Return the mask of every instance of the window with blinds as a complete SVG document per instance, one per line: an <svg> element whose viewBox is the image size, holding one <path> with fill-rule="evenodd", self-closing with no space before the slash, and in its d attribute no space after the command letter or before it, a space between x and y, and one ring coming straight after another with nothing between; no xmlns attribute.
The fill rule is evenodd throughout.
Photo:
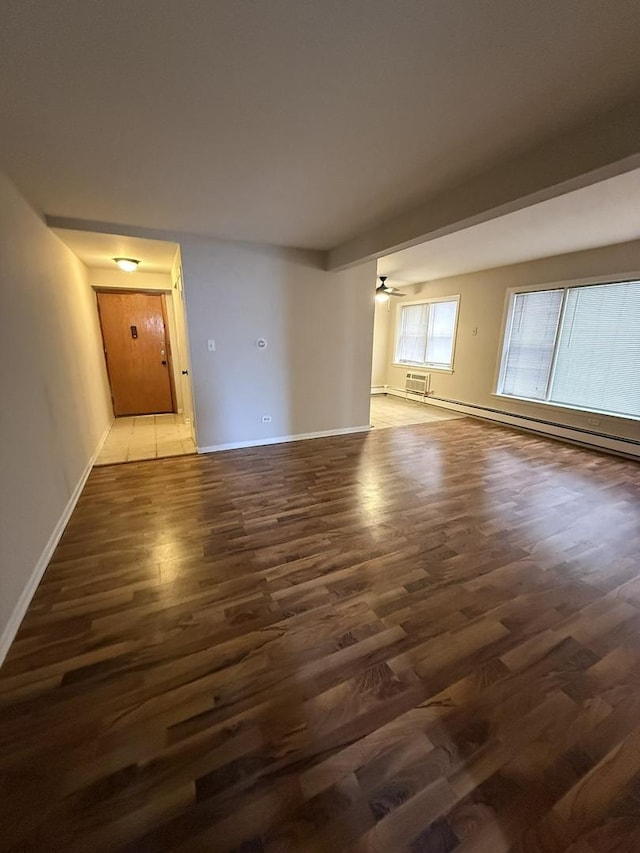
<svg viewBox="0 0 640 853"><path fill-rule="evenodd" d="M399 306L399 319L396 339L395 362L414 366L447 369L452 368L458 301L458 297L448 299L429 301Z"/></svg>
<svg viewBox="0 0 640 853"><path fill-rule="evenodd" d="M513 295L505 339L499 392L511 396L556 403L576 408L626 416L640 417L640 281L631 281L520 293Z"/></svg>

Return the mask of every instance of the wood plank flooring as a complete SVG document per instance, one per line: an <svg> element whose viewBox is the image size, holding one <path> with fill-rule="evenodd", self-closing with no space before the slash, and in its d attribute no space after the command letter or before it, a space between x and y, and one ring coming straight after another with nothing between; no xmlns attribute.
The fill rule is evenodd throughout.
<svg viewBox="0 0 640 853"><path fill-rule="evenodd" d="M302 851L514 853L631 853L640 848L640 466L466 418L294 444L95 468L0 674L0 850L75 853L185 851Z"/></svg>

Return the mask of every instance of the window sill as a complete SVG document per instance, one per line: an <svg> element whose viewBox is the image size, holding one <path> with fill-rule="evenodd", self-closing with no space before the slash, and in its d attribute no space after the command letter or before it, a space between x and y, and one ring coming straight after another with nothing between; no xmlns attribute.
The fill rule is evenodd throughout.
<svg viewBox="0 0 640 853"><path fill-rule="evenodd" d="M495 392L490 396L500 399L528 405L540 406L549 410L555 410L561 412L571 412L580 415L586 415L593 419L602 418L609 418L621 421L639 422L640 418L632 415L626 415L613 413L600 410L579 408L559 403L529 398L524 398L511 395Z"/></svg>
<svg viewBox="0 0 640 853"><path fill-rule="evenodd" d="M392 362L392 367L401 368L410 372L413 371L434 372L452 374L454 372L453 368L443 368L420 365L415 365L403 363Z"/></svg>

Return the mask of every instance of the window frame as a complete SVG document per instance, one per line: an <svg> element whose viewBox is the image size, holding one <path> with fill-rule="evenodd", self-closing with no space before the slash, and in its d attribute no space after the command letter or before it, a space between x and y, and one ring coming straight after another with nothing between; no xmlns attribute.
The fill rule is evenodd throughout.
<svg viewBox="0 0 640 853"><path fill-rule="evenodd" d="M428 372L437 371L444 373L454 373L454 367L460 308L460 294L446 296L423 298L407 301L399 299L396 308L392 366L410 370L420 370ZM407 362L399 361L397 357L402 317L402 308L417 305L429 305L444 302L456 302L455 318L453 330L452 349L450 365L446 367L429 363Z"/></svg>
<svg viewBox="0 0 640 853"><path fill-rule="evenodd" d="M510 337L513 319L515 296L518 294L552 290L564 290L556 334L548 381L548 388L552 386L556 363L556 353L560 338L559 331L561 327L568 291L576 288L612 284L619 284L640 280L640 270L618 274L524 285L507 288L505 297L501 327L502 331L498 356L494 379L492 396L505 400L509 400L548 408L635 422L640 421L640 417L630 414L621 414L593 408L579 408L564 403L506 394L501 391L503 384L508 349L506 344Z"/></svg>

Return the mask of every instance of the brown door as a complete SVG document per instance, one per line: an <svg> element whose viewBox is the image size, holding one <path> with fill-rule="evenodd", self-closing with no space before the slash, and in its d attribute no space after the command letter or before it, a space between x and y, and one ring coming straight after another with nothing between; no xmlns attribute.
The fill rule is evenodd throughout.
<svg viewBox="0 0 640 853"><path fill-rule="evenodd" d="M98 306L115 416L173 412L173 404L169 357L169 341L162 294L152 294L137 292L97 292Z"/></svg>

